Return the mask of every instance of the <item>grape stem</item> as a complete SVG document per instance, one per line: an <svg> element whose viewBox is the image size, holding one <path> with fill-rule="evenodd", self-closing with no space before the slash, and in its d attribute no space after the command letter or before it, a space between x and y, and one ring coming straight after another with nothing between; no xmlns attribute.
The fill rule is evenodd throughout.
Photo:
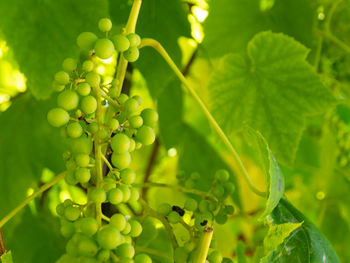
<svg viewBox="0 0 350 263"><path fill-rule="evenodd" d="M106 216L103 214L102 215L102 219L108 222L110 222L110 218Z"/></svg>
<svg viewBox="0 0 350 263"><path fill-rule="evenodd" d="M159 53L174 72L186 88L186 89L194 99L199 105L208 120L214 128L217 133L222 140L233 156L235 160L238 167L235 167L238 173L242 174L250 188L253 192L260 196L265 197L266 193L259 190L254 186L249 176L247 171L244 166L243 163L235 149L228 138L219 125L195 90L193 89L175 63L161 44L157 41L153 39L147 38L143 38L138 48L140 49L144 47L151 47L155 49Z"/></svg>
<svg viewBox="0 0 350 263"><path fill-rule="evenodd" d="M205 263L208 253L209 249L213 234L213 229L211 228L205 228L201 236L194 261L194 263Z"/></svg>
<svg viewBox="0 0 350 263"><path fill-rule="evenodd" d="M102 154L103 155L101 155L103 160L110 170L111 171L115 170L114 169L106 157Z"/></svg>
<svg viewBox="0 0 350 263"><path fill-rule="evenodd" d="M27 205L34 199L42 193L50 188L56 184L64 178L66 174L64 171L63 173L62 173L58 175L53 179L49 182L41 186L38 190L28 197L1 220L0 223L0 228L1 228L11 219L23 208Z"/></svg>

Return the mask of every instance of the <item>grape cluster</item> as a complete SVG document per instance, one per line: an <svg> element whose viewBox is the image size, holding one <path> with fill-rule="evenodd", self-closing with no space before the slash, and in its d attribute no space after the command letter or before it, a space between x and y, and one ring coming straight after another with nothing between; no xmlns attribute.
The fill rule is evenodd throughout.
<svg viewBox="0 0 350 263"><path fill-rule="evenodd" d="M198 195L194 194L193 198L188 197L182 207L177 206L173 206L167 203L160 204L157 209L158 213L167 218L168 222L173 225L178 224L186 224L190 232L190 234L193 238L187 241L184 245L177 248L174 253L174 258L175 262L192 262L196 252L196 245L204 229L213 227L214 223L223 224L227 222L228 216L234 214L234 206L225 204L225 200L233 193L235 189L234 185L229 181L230 175L225 169L216 171L215 178L212 183L212 188L204 195ZM223 257L219 251L213 250L208 256L207 260L211 263L232 262L228 258L223 261ZM200 178L199 173L194 173L185 182L186 187L192 189ZM189 218L188 222L185 222L185 217Z"/></svg>
<svg viewBox="0 0 350 263"><path fill-rule="evenodd" d="M136 34L130 34L125 36L121 34L116 35L111 38L99 38L91 32L82 32L77 39L77 43L82 52L89 56L81 63L72 58L65 59L62 64L63 70L55 74L53 86L59 93L57 99L57 107L49 111L47 115L48 122L53 126L61 128L62 135L68 138L70 147L69 151L65 152L63 157L66 162L66 182L71 185L79 185L87 191L88 202L82 206L69 199L58 205L56 210L61 219L61 233L68 241L66 247L66 254L60 259L62 263L76 262L87 263L113 262L128 263L152 263L151 257L143 253L135 254L134 239L142 233L143 227L137 219L116 212L110 219L103 218L106 222L101 223L101 217L96 210L103 203L108 202L113 205L138 201L140 192L133 186L136 176L136 172L129 168L131 161L130 153L144 145L151 145L155 139L155 133L153 129L156 125L158 120L158 113L150 108L141 110L142 98L138 96L129 97L125 94L118 94L118 81L114 80L110 83L102 84L102 76L95 72L96 64L96 56L101 59L107 59L111 57L117 52L130 62L136 61L139 55L138 46L142 39ZM109 168L101 180L98 176L97 158L106 163ZM112 27L111 20L104 18L99 21L98 27L103 32L109 32ZM101 94L108 94L108 98L114 102L112 106L101 99Z"/></svg>

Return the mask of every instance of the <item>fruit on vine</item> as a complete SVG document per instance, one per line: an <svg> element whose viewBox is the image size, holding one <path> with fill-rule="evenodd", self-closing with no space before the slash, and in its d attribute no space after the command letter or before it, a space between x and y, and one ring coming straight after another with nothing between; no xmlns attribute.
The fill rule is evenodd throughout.
<svg viewBox="0 0 350 263"><path fill-rule="evenodd" d="M91 96L87 96L83 98L81 102L81 107L82 111L86 114L91 114L95 112L97 108L97 102L95 98L96 97Z"/></svg>
<svg viewBox="0 0 350 263"><path fill-rule="evenodd" d="M92 49L93 49L94 45L97 40L98 39L96 35L90 32L82 32L77 38L77 43L78 47L84 51L88 51Z"/></svg>
<svg viewBox="0 0 350 263"><path fill-rule="evenodd" d="M49 111L47 117L48 121L52 126L56 127L60 127L68 123L69 119L69 114L64 110L60 108L54 108Z"/></svg>
<svg viewBox="0 0 350 263"><path fill-rule="evenodd" d="M85 78L86 82L92 87L94 88L99 86L99 85L101 81L101 79L100 75L94 72L91 72L87 73L87 74Z"/></svg>
<svg viewBox="0 0 350 263"><path fill-rule="evenodd" d="M130 47L136 47L140 45L141 41L141 39L139 35L135 33L131 33L127 35L127 37L130 43Z"/></svg>
<svg viewBox="0 0 350 263"><path fill-rule="evenodd" d="M136 139L144 145L148 145L152 144L155 140L155 134L152 128L149 127L145 125L140 128L139 128L137 132Z"/></svg>
<svg viewBox="0 0 350 263"><path fill-rule="evenodd" d="M67 127L67 132L68 136L72 138L76 138L80 137L83 133L83 129L79 122L74 122L70 123Z"/></svg>
<svg viewBox="0 0 350 263"><path fill-rule="evenodd" d="M58 84L65 85L69 83L69 80L70 78L68 73L63 71L62 71L55 73L55 80Z"/></svg>
<svg viewBox="0 0 350 263"><path fill-rule="evenodd" d="M65 90L58 95L57 100L57 104L62 108L68 111L72 110L77 108L79 103L79 98L78 94L74 91L70 90Z"/></svg>
<svg viewBox="0 0 350 263"><path fill-rule="evenodd" d="M112 28L112 21L110 19L106 18L101 18L103 19L100 19L98 23L98 28L99 26L100 31L105 32L107 32L111 30Z"/></svg>
<svg viewBox="0 0 350 263"><path fill-rule="evenodd" d="M77 66L77 61L75 59L71 58L67 58L63 61L62 65L63 69L67 72L71 72L75 70L76 70Z"/></svg>
<svg viewBox="0 0 350 263"><path fill-rule="evenodd" d="M123 54L124 58L129 62L135 62L139 57L139 49L136 47L134 47L130 46L128 50L124 51Z"/></svg>
<svg viewBox="0 0 350 263"><path fill-rule="evenodd" d="M119 232L114 226L109 225L104 227L97 233L97 240L99 245L104 249L109 249L107 250L115 249L119 244L121 240L121 236Z"/></svg>
<svg viewBox="0 0 350 263"><path fill-rule="evenodd" d="M112 138L111 142L111 146L112 150L116 153L123 153L127 152L130 146L130 140L128 136L124 134L120 133L118 133Z"/></svg>
<svg viewBox="0 0 350 263"><path fill-rule="evenodd" d="M115 46L116 51L121 52L127 51L130 46L130 43L128 38L122 35L118 34L113 37L113 41Z"/></svg>
<svg viewBox="0 0 350 263"><path fill-rule="evenodd" d="M156 123L157 123L159 118L158 114L155 110L148 108L146 109L145 109L141 112L141 116L143 120L144 124L150 127L155 127Z"/></svg>
<svg viewBox="0 0 350 263"><path fill-rule="evenodd" d="M112 41L108 39L100 39L96 41L94 48L96 54L99 58L103 59L107 59L111 57L114 53L115 49L114 50L114 45Z"/></svg>

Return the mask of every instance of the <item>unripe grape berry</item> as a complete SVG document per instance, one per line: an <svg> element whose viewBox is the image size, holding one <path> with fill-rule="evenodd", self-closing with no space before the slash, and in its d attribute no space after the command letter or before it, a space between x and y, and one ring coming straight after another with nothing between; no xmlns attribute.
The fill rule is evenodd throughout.
<svg viewBox="0 0 350 263"><path fill-rule="evenodd" d="M102 262L104 262L108 261L108 260L110 257L110 251L108 250L102 250L98 252L97 259Z"/></svg>
<svg viewBox="0 0 350 263"><path fill-rule="evenodd" d="M135 188L131 188L130 191L130 195L129 202L135 202L139 200L140 196L140 195L139 191Z"/></svg>
<svg viewBox="0 0 350 263"><path fill-rule="evenodd" d="M171 211L167 217L169 222L173 224L175 224L179 222L180 222L181 218L181 217L177 212L173 211Z"/></svg>
<svg viewBox="0 0 350 263"><path fill-rule="evenodd" d="M61 203L57 205L56 208L56 213L60 216L64 216L64 213L65 207L63 203Z"/></svg>
<svg viewBox="0 0 350 263"><path fill-rule="evenodd" d="M184 206L185 209L191 211L195 211L197 209L198 205L197 201L195 199L189 198L187 199L186 200Z"/></svg>
<svg viewBox="0 0 350 263"><path fill-rule="evenodd" d="M77 39L77 44L81 50L82 49L84 51L88 51L92 49L93 49L94 45L97 40L98 39L96 35L90 32L84 32L80 34Z"/></svg>
<svg viewBox="0 0 350 263"><path fill-rule="evenodd" d="M112 98L114 99L117 98L118 94L118 88L114 87L111 87L109 90L109 91L108 95Z"/></svg>
<svg viewBox="0 0 350 263"><path fill-rule="evenodd" d="M108 225L100 230L97 234L97 240L100 246L104 249L110 249L108 250L114 249L118 246L121 240L121 236L119 232L114 226Z"/></svg>
<svg viewBox="0 0 350 263"><path fill-rule="evenodd" d="M152 128L149 127L145 125L138 129L136 136L136 139L144 145L148 145L152 144L155 140L155 134Z"/></svg>
<svg viewBox="0 0 350 263"><path fill-rule="evenodd" d="M77 166L81 167L85 167L89 165L90 157L88 154L77 154L75 157L75 159Z"/></svg>
<svg viewBox="0 0 350 263"><path fill-rule="evenodd" d="M112 41L108 39L99 39L95 44L95 45L94 49L97 56L102 59L107 59L111 57L114 53L115 49L114 50L114 45Z"/></svg>
<svg viewBox="0 0 350 263"><path fill-rule="evenodd" d="M109 138L109 134L107 130L105 128L101 128L103 129L98 130L96 134L96 138L100 140L100 141L104 141L108 139Z"/></svg>
<svg viewBox="0 0 350 263"><path fill-rule="evenodd" d="M78 168L75 172L75 178L82 184L89 182L90 178L91 178L91 174L89 169L87 168Z"/></svg>
<svg viewBox="0 0 350 263"><path fill-rule="evenodd" d="M64 213L65 218L70 221L74 221L78 219L80 215L80 209L76 207L72 206L68 206L70 207L66 207Z"/></svg>
<svg viewBox="0 0 350 263"><path fill-rule="evenodd" d="M92 87L98 87L101 81L101 79L100 75L94 72L91 72L87 73L87 74L85 78L86 82Z"/></svg>
<svg viewBox="0 0 350 263"><path fill-rule="evenodd" d="M74 171L67 171L67 173L65 179L66 183L70 185L74 185L78 183L78 181L75 177L75 175Z"/></svg>
<svg viewBox="0 0 350 263"><path fill-rule="evenodd" d="M233 263L233 261L229 258L223 258L222 263Z"/></svg>
<svg viewBox="0 0 350 263"><path fill-rule="evenodd" d="M121 214L117 214L119 213L115 214L110 218L110 224L115 227L116 227L117 230L120 231L124 230L125 227L127 222L125 216Z"/></svg>
<svg viewBox="0 0 350 263"><path fill-rule="evenodd" d="M69 83L69 80L70 78L68 73L63 71L62 71L55 73L55 80L58 84L65 85Z"/></svg>
<svg viewBox="0 0 350 263"><path fill-rule="evenodd" d="M79 103L79 98L78 94L74 91L70 90L65 90L59 94L57 98L57 105L68 111L72 110L77 108Z"/></svg>
<svg viewBox="0 0 350 263"><path fill-rule="evenodd" d="M112 131L114 131L118 129L119 125L119 121L117 119L113 118L109 120L108 125Z"/></svg>
<svg viewBox="0 0 350 263"><path fill-rule="evenodd" d="M170 204L166 203L163 203L159 205L157 209L157 210L161 215L166 216L172 211L172 208Z"/></svg>
<svg viewBox="0 0 350 263"><path fill-rule="evenodd" d="M128 38L122 35L118 34L113 37L113 41L115 46L116 51L121 52L127 51L130 46L130 43Z"/></svg>
<svg viewBox="0 0 350 263"><path fill-rule="evenodd" d="M52 89L56 92L60 92L64 90L65 86L66 85L62 85L58 83L55 81L53 81L52 85Z"/></svg>
<svg viewBox="0 0 350 263"><path fill-rule="evenodd" d="M138 102L136 102L138 101L132 98L130 98L126 101L125 101L123 105L126 111L129 115L136 112L138 110L139 106Z"/></svg>
<svg viewBox="0 0 350 263"><path fill-rule="evenodd" d="M91 96L87 96L83 98L81 102L81 107L82 111L86 114L91 114L95 112L97 108L97 102L95 98L96 97Z"/></svg>
<svg viewBox="0 0 350 263"><path fill-rule="evenodd" d="M116 251L116 255L119 257L124 258L133 258L135 254L135 250L133 246L129 244L125 243L117 247Z"/></svg>
<svg viewBox="0 0 350 263"><path fill-rule="evenodd" d="M69 119L70 118L68 113L64 110L60 108L56 108L52 109L48 112L47 117L49 124L55 127L60 127L68 123Z"/></svg>
<svg viewBox="0 0 350 263"><path fill-rule="evenodd" d="M98 130L98 124L95 122L91 123L90 123L87 128L88 130L91 134L95 134Z"/></svg>
<svg viewBox="0 0 350 263"><path fill-rule="evenodd" d="M79 255L83 256L92 257L96 255L98 251L98 247L96 243L92 239L88 238L84 238L79 241L77 249L78 249Z"/></svg>
<svg viewBox="0 0 350 263"><path fill-rule="evenodd" d="M232 194L235 190L235 186L232 182L228 182L224 184L225 193L230 194Z"/></svg>
<svg viewBox="0 0 350 263"><path fill-rule="evenodd" d="M134 182L136 178L136 174L132 169L128 168L125 169L124 169L120 172L120 176L122 180L122 183L130 185L130 184L134 183Z"/></svg>
<svg viewBox="0 0 350 263"><path fill-rule="evenodd" d="M111 30L112 28L112 21L110 19L106 18L101 18L103 19L100 19L98 23L98 28L99 26L100 31L105 32L107 32Z"/></svg>
<svg viewBox="0 0 350 263"><path fill-rule="evenodd" d="M141 254L136 255L135 259L135 263L152 263L152 259L146 254L143 253Z"/></svg>
<svg viewBox="0 0 350 263"><path fill-rule="evenodd" d="M89 199L94 202L98 204L102 203L106 201L106 194L104 190L100 188L94 188L89 194Z"/></svg>
<svg viewBox="0 0 350 263"><path fill-rule="evenodd" d="M92 71L94 67L94 63L90 60L85 60L82 65L82 70L87 72L91 72Z"/></svg>
<svg viewBox="0 0 350 263"><path fill-rule="evenodd" d="M228 171L224 169L220 169L222 170L218 170L215 175L216 179L220 181L220 182L224 182L228 181L229 177L230 177Z"/></svg>
<svg viewBox="0 0 350 263"><path fill-rule="evenodd" d="M82 218L79 220L80 226L80 228L81 232L88 236L93 236L98 230L98 224L96 219L92 217L85 217L87 218Z"/></svg>
<svg viewBox="0 0 350 263"><path fill-rule="evenodd" d="M129 49L123 52L123 55L125 59L129 62L135 62L139 57L139 49L136 47L130 47Z"/></svg>
<svg viewBox="0 0 350 263"><path fill-rule="evenodd" d="M120 260L119 263L135 263L133 259L125 258L124 258Z"/></svg>
<svg viewBox="0 0 350 263"><path fill-rule="evenodd" d="M132 128L137 129L135 128L140 128L143 124L143 120L141 116L131 116L129 119L129 123L131 127Z"/></svg>
<svg viewBox="0 0 350 263"><path fill-rule="evenodd" d="M63 204L65 208L73 205L73 203L71 199L65 199L63 203Z"/></svg>
<svg viewBox="0 0 350 263"><path fill-rule="evenodd" d="M129 187L125 185L120 185L118 188L122 191L123 195L123 202L127 202L129 199L131 195L131 192Z"/></svg>
<svg viewBox="0 0 350 263"><path fill-rule="evenodd" d="M220 199L220 198L224 196L225 192L224 186L223 188L221 185L216 185L213 189L213 195L218 198Z"/></svg>
<svg viewBox="0 0 350 263"><path fill-rule="evenodd" d="M83 132L83 128L81 126L79 122L74 122L70 123L67 127L67 133L69 137L73 138L77 138L81 136Z"/></svg>
<svg viewBox="0 0 350 263"><path fill-rule="evenodd" d="M118 98L118 102L121 104L125 104L123 103L126 102L128 99L129 98L127 94L121 93Z"/></svg>
<svg viewBox="0 0 350 263"><path fill-rule="evenodd" d="M79 153L86 154L90 154L92 150L92 142L91 138L84 135L82 135L82 136L76 139L71 139L70 143L71 149L72 154L81 154Z"/></svg>
<svg viewBox="0 0 350 263"><path fill-rule="evenodd" d="M144 125L146 125L150 127L155 127L158 121L159 117L158 113L154 110L149 108L146 109L145 109L141 112L141 116L143 119Z"/></svg>
<svg viewBox="0 0 350 263"><path fill-rule="evenodd" d="M141 39L139 35L134 33L131 33L127 35L127 37L130 43L130 47L136 47L140 45L141 41Z"/></svg>
<svg viewBox="0 0 350 263"><path fill-rule="evenodd" d="M109 177L105 177L104 179L103 190L104 188L105 192L109 192L110 190L115 188L116 186L115 180L114 179ZM109 201L108 195L107 193L107 198Z"/></svg>
<svg viewBox="0 0 350 263"><path fill-rule="evenodd" d="M73 241L73 239L71 239L67 242L66 246L66 250L67 254L73 257L74 257L78 256L78 252L76 248L77 245L76 242Z"/></svg>
<svg viewBox="0 0 350 263"><path fill-rule="evenodd" d="M116 205L122 202L123 200L123 193L120 189L116 188L112 189L108 192L108 201L112 204Z"/></svg>
<svg viewBox="0 0 350 263"><path fill-rule="evenodd" d="M136 220L130 220L130 222L129 222L131 227L130 234L131 237L135 237L139 236L142 232L142 225Z"/></svg>
<svg viewBox="0 0 350 263"><path fill-rule="evenodd" d="M218 251L217 250L212 252L211 252L208 257L209 262L212 263L221 263L223 259L222 254Z"/></svg>
<svg viewBox="0 0 350 263"><path fill-rule="evenodd" d="M67 72L71 72L75 70L77 67L77 61L75 59L71 58L67 58L63 61L62 65L63 69Z"/></svg>
<svg viewBox="0 0 350 263"><path fill-rule="evenodd" d="M128 150L129 152L133 152L135 150L136 146L136 142L132 139L130 139L130 146Z"/></svg>
<svg viewBox="0 0 350 263"><path fill-rule="evenodd" d="M124 235L125 235L129 234L131 230L131 226L129 222L126 222L126 224L122 232L120 232Z"/></svg>
<svg viewBox="0 0 350 263"><path fill-rule="evenodd" d="M124 134L120 133L117 133L111 140L111 146L112 150L116 153L122 153L127 152L130 146L130 140L128 136Z"/></svg>
<svg viewBox="0 0 350 263"><path fill-rule="evenodd" d="M75 231L75 227L73 223L69 222L64 222L61 224L60 231L63 237L68 238L69 238L73 235Z"/></svg>
<svg viewBox="0 0 350 263"><path fill-rule="evenodd" d="M132 97L134 99L139 103L137 104L141 105L143 101L141 96L137 95L136 95Z"/></svg>
<svg viewBox="0 0 350 263"><path fill-rule="evenodd" d="M215 221L219 224L225 224L227 222L228 218L227 216L223 211L219 211L219 212L215 217Z"/></svg>
<svg viewBox="0 0 350 263"><path fill-rule="evenodd" d="M82 82L84 83L80 83L77 88L77 92L82 96L86 96L90 94L91 90L91 89L90 85L86 82Z"/></svg>

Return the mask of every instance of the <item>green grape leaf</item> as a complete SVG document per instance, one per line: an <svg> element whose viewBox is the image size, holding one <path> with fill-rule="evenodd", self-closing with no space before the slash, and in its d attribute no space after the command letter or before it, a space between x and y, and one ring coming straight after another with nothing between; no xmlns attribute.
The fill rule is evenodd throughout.
<svg viewBox="0 0 350 263"><path fill-rule="evenodd" d="M159 132L162 145L168 149L175 146L179 143L180 137L178 131L182 129L183 121L183 98L182 93L181 84L176 78L169 83L159 96L158 101L159 123Z"/></svg>
<svg viewBox="0 0 350 263"><path fill-rule="evenodd" d="M0 258L0 262L3 263L13 263L12 255L11 251L8 251L4 253Z"/></svg>
<svg viewBox="0 0 350 263"><path fill-rule="evenodd" d="M181 66L181 51L178 42L178 37L183 36L190 37L190 27L185 9L181 0L163 1L165 0L150 0L143 1L136 29L136 32L143 38L153 38L160 42L164 47L177 65ZM174 75L167 64L163 60L160 55L150 48L144 48L140 50L140 60L133 65L138 68L146 79L152 97L156 98L160 95L162 91L167 85L169 81ZM131 2L123 0L110 0L110 7L112 20L116 24L125 24L131 7ZM152 65L150 67L150 60Z"/></svg>
<svg viewBox="0 0 350 263"><path fill-rule="evenodd" d="M283 198L272 213L271 216L274 225L279 225L288 223L292 223L296 224L305 222L297 229L277 247L274 251L270 253L266 262L308 262L325 262L340 263L339 259L331 245L324 235L302 214L291 204L287 200Z"/></svg>
<svg viewBox="0 0 350 263"><path fill-rule="evenodd" d="M290 236L293 231L300 227L303 223L304 222L299 222L301 223L287 223L272 225L269 226L269 229L267 234L264 239L264 248L267 255L262 259L261 260L262 263L268 262L268 258L270 253L277 249L278 246L282 244L287 237Z"/></svg>
<svg viewBox="0 0 350 263"><path fill-rule="evenodd" d="M80 0L72 1L68 0L56 1L45 0L41 1L30 0L26 1L14 0L1 0L0 17L0 23L8 45L12 48L15 58L19 65L20 70L24 73L27 79L27 85L37 99L48 98L52 91L52 81L55 73L61 69L61 64L64 58L68 56L78 56L76 42L77 35L84 31L97 31L97 23L99 18L107 16L108 12L107 0L96 1L92 0Z"/></svg>
<svg viewBox="0 0 350 263"><path fill-rule="evenodd" d="M248 59L239 55L229 54L223 58L219 67L213 74L209 84L210 91L213 99L211 103L213 114L228 133L241 128L245 123L261 132L268 142L271 149L279 162L290 164L294 161L295 156L304 126L305 118L311 115L323 112L336 101L329 91L323 85L319 77L305 60L308 52L304 46L286 35L269 32L263 32L255 36L248 44Z"/></svg>
<svg viewBox="0 0 350 263"><path fill-rule="evenodd" d="M203 44L206 52L211 57L219 57L230 52L242 52L251 38L257 33L262 31L269 30L285 33L294 37L299 41L309 47L313 47L313 29L316 12L312 5L312 1L299 0L287 1L274 1L273 8L266 10L262 10L261 5L262 0L217 0L214 4L210 5L209 15L204 25L205 37Z"/></svg>

